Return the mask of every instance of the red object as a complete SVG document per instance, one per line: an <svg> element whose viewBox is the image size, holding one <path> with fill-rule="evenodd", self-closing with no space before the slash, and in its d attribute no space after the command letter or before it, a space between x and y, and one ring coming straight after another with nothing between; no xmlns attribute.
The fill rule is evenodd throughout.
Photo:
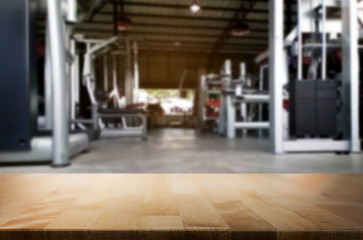
<svg viewBox="0 0 363 240"><path fill-rule="evenodd" d="M287 112L289 110L290 102L289 104L289 99L284 99L283 102L283 107Z"/></svg>
<svg viewBox="0 0 363 240"><path fill-rule="evenodd" d="M214 100L210 100L209 102L208 100L207 106L216 107L220 107L221 106L221 102L219 101Z"/></svg>

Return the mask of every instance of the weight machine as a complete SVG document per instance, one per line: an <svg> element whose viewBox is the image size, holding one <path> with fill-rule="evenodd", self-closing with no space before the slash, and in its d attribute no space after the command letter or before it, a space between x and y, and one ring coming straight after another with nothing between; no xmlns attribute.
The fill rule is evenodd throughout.
<svg viewBox="0 0 363 240"><path fill-rule="evenodd" d="M258 121L254 121L254 119L260 119L260 116L252 116L255 115L260 115L259 111L253 114L251 109L252 105L260 105L264 103L268 103L270 98L267 92L260 91L256 88L252 87L252 78L246 74L246 67L245 63L240 63L240 78L233 80L231 79L232 69L232 64L230 60L226 60L224 68L225 72L228 77L226 82L227 84L223 92L223 99L222 103L224 109L221 113L220 130L220 134L223 134L232 139L235 138L237 130L243 130L244 135L245 137L248 130L254 130L269 129L269 122ZM238 108L240 111L241 116L239 120L236 115Z"/></svg>
<svg viewBox="0 0 363 240"><path fill-rule="evenodd" d="M353 153L360 152L359 117L358 30L357 1L311 0L298 0L298 26L284 39L283 8L283 0L270 1L270 50L269 54L270 88L271 97L270 106L271 125L270 134L273 152L277 154L299 152L346 152ZM332 47L342 49L342 73L339 80L329 81L327 55ZM338 123L336 128L330 126L328 136L322 136L317 130L325 129L317 126L325 121L333 121ZM290 105L288 123L284 118L283 97L287 90L289 95ZM287 59L292 56L297 56L297 72L295 76L290 73ZM310 111L314 117L308 118L308 125L301 122L302 111L305 106L305 114ZM341 109L338 113L335 105L330 103L335 100L341 99ZM304 67L305 53L309 53L310 63L308 67ZM342 132L334 137L334 131ZM309 133L305 136L301 137L301 133ZM328 116L334 116L330 120ZM298 135L292 133L298 131Z"/></svg>
<svg viewBox="0 0 363 240"><path fill-rule="evenodd" d="M207 123L217 123L217 134L225 136L229 138L235 138L237 130L243 130L244 135L246 135L248 130L254 130L269 129L269 122L262 120L262 109L260 105L269 103L269 93L252 86L253 79L246 74L246 67L245 63L240 63L240 77L237 79L232 79L232 63L230 60L226 60L220 75L213 74L207 75L202 75L200 86L200 108L202 127L207 125ZM236 116L239 109L240 116ZM252 108L252 106L257 106L257 108ZM262 83L258 84L262 87Z"/></svg>
<svg viewBox="0 0 363 240"><path fill-rule="evenodd" d="M231 83L231 86L235 85L235 89L232 88L227 94L232 98L232 103L228 109L228 138L234 138L237 129L241 129L244 130L244 136L247 130L261 130L269 128L269 122L261 119L258 121L254 121L255 117L247 112L247 106L250 105L260 106L269 102L269 95L265 92L252 87L249 82L253 80L247 77L245 70L245 64L242 62L241 67L242 70L240 79L236 81ZM242 121L237 121L235 115L237 106L240 106L242 117ZM260 116L256 117L260 119ZM257 114L260 115L259 111Z"/></svg>
<svg viewBox="0 0 363 240"><path fill-rule="evenodd" d="M99 52L112 44L114 44L119 40L118 37L114 37L107 40L98 40L78 38L76 41L86 43L87 49L84 55L83 74L82 73L84 84L86 87L91 102L92 114L92 120L93 128L104 130L106 127L103 120L112 119L120 119L123 128L117 130L117 136L141 136L143 140L147 140L147 118L142 109L129 107L126 105L127 101L132 103L134 99L131 95L126 94L126 99L121 99L117 82L117 65L116 56L117 52L114 52L113 57L113 87L110 93L108 93L107 84L108 86L107 79L108 75L107 64L104 64L104 90L96 90L96 78L93 65L93 60ZM133 93L138 91L132 88L133 83L131 78L131 82L128 82L128 76L126 76L125 90ZM132 121L130 122L136 123L138 122L142 124L135 126L129 126L127 119ZM114 107L111 108L106 105L110 100L114 102ZM126 43L126 47L128 47L129 41L127 38ZM126 74L130 74L127 69ZM137 44L133 46L137 48Z"/></svg>
<svg viewBox="0 0 363 240"><path fill-rule="evenodd" d="M224 83L220 78L220 76L215 74L207 74L209 75L202 74L200 77L200 84L198 94L199 92L199 125L200 129L205 130L210 129L214 129L219 118L221 105L221 101L222 87Z"/></svg>
<svg viewBox="0 0 363 240"><path fill-rule="evenodd" d="M69 85L68 80L76 75L72 70L77 61L75 57L70 39L72 33L78 22L84 18L98 5L100 1L50 0L46 1L26 0L9 1L1 0L0 14L1 18L0 27L5 32L0 41L0 51L3 56L9 56L1 59L0 80L0 111L8 114L0 119L0 163L33 162L51 162L52 166L58 167L70 165L69 158L89 150L89 135L83 131L70 131L69 104ZM39 13L46 14L46 26L45 75L45 117L38 117L37 69L36 21Z"/></svg>

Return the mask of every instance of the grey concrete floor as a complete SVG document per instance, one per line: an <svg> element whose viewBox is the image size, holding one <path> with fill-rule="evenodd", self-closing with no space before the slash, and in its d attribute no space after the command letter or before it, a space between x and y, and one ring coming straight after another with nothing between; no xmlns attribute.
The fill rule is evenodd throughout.
<svg viewBox="0 0 363 240"><path fill-rule="evenodd" d="M363 173L363 155L308 154L289 154L276 156L270 153L267 139L261 139L250 137L245 139L229 140L210 134L198 134L194 130L172 129L156 130L149 134L149 141L142 141L138 138L105 138L100 141L92 143L91 152L73 158L71 167L55 169L45 165L34 165L0 166L0 171L4 173Z"/></svg>

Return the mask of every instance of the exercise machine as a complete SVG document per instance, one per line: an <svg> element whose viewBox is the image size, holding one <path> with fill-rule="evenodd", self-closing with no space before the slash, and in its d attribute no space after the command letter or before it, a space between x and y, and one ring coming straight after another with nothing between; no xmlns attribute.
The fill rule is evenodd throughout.
<svg viewBox="0 0 363 240"><path fill-rule="evenodd" d="M283 0L276 1L270 1L271 17L270 50L269 54L270 84L271 99L270 104L271 128L270 127L271 146L274 153L315 152L337 152L356 153L361 151L359 132L359 90L358 27L357 1L309 0L298 0L298 25L285 39L283 20ZM330 73L329 68L328 55L335 48L341 50L341 73ZM290 106L288 110L289 117L286 122L283 109L284 91L288 91ZM287 63L296 62L295 71L291 72L291 66ZM305 115L312 114L311 118L301 118L304 109ZM327 129L321 127L323 123L329 125ZM324 130L324 134L317 132L317 129ZM305 119L306 123L300 122ZM287 130L287 135L283 132ZM305 63L308 58L308 64ZM286 125L290 126L284 129Z"/></svg>
<svg viewBox="0 0 363 240"><path fill-rule="evenodd" d="M226 102L227 109L226 113L227 117L227 138L235 138L237 129L241 129L243 131L243 135L246 136L248 130L260 130L269 128L269 122L260 120L258 108L253 108L262 104L267 104L270 99L268 92L261 91L257 88L252 86L253 77L246 75L246 67L245 63L241 63L240 67L241 71L240 78L235 80L231 81L229 86L225 89L224 93L227 99ZM236 114L238 107L240 111L241 115L240 121L236 116ZM231 68L231 64L226 64L226 68ZM227 71L230 72L231 70Z"/></svg>
<svg viewBox="0 0 363 240"><path fill-rule="evenodd" d="M121 98L117 82L117 64L115 55L113 55L113 87L110 93L105 90L97 90L96 85L96 78L93 67L93 62L98 52L115 43L119 40L118 37L113 37L107 40L99 40L78 38L76 41L86 43L87 49L84 55L83 74L83 82L86 87L91 102L92 114L92 119L91 119L94 128L104 130L106 126L103 121L109 119L120 119L122 128L112 129L113 132L117 131L117 134L113 134L111 135L126 136L140 136L143 140L147 140L147 119L146 115L142 109L133 107L127 105L127 101L131 101L131 106L133 99L132 95L126 95L124 101ZM132 83L125 82L125 92L137 92L137 90L130 89L130 84L132 87ZM111 101L115 103L114 107L109 107L107 103ZM132 126L128 125L130 121L137 124ZM105 73L109 71L106 68ZM126 48L128 42L126 40ZM107 68L107 63L104 67ZM107 79L104 76L104 81Z"/></svg>
<svg viewBox="0 0 363 240"><path fill-rule="evenodd" d="M9 1L1 0L0 16L1 20L0 25L2 31L6 33L2 35L0 42L0 53L7 58L1 58L0 81L0 111L7 114L0 118L0 163L35 162L50 162L54 167L68 166L70 157L89 150L89 139L87 134L81 131L70 131L68 103L68 80L71 75L69 70L74 63L74 56L71 52L69 42L74 26L97 5L99 1L51 0L46 1L24 0ZM36 28L37 14L45 14L46 18L45 85L46 89L45 104L47 105L43 123L38 124L38 100L37 85L38 77L36 64L37 60L37 41Z"/></svg>
<svg viewBox="0 0 363 240"><path fill-rule="evenodd" d="M203 131L217 131L216 127L217 123L220 113L221 103L222 87L224 83L220 78L220 76L215 74L210 74L206 75L204 74L200 76L199 97L199 128Z"/></svg>
<svg viewBox="0 0 363 240"><path fill-rule="evenodd" d="M246 136L248 130L254 130L269 129L269 121L261 121L260 113L258 109L258 105L269 103L269 96L268 92L261 91L253 84L254 80L252 76L248 76L246 72L246 67L245 63L240 63L240 75L238 79L232 79L232 61L226 60L224 66L226 75L229 76L226 82L226 86L223 90L222 98L223 98L222 104L224 109L221 113L220 118L220 134L226 135L228 138L232 139L236 137L237 130L242 130L244 136ZM240 113L238 117L238 112Z"/></svg>

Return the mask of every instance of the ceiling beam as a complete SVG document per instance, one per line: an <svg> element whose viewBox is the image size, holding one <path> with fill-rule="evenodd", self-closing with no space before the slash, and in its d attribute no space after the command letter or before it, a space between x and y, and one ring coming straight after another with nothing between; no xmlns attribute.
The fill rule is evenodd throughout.
<svg viewBox="0 0 363 240"><path fill-rule="evenodd" d="M156 41L140 41L140 45L145 46L151 46L166 47L185 48L189 47L192 48L203 49L207 49L211 50L211 46L210 45L192 44L188 44L184 42L177 46L174 45L173 42L168 42L168 43ZM250 50L257 51L261 52L261 50L266 50L264 49L266 48L261 45L257 47L253 47L250 45L245 45L241 44L237 46L227 46L227 45L222 49L237 50Z"/></svg>
<svg viewBox="0 0 363 240"><path fill-rule="evenodd" d="M218 21L229 22L230 18L209 17L194 16L186 15L180 15L160 14L153 14L137 13L125 12L126 17L138 17L153 18L172 19L189 20L214 21ZM245 19L245 22L249 23L266 24L268 23L268 19ZM112 16L112 12L103 11L98 13L97 12L97 16Z"/></svg>
<svg viewBox="0 0 363 240"><path fill-rule="evenodd" d="M161 8L189 10L190 6L191 5L183 4L177 4L179 3L173 4L158 3L150 2L140 2L128 1L124 1L125 6L131 6L144 7L157 8ZM216 7L201 5L202 10L205 11L217 11L230 12L234 13L237 9L234 8ZM257 9L253 12L255 13L268 14L268 9Z"/></svg>
<svg viewBox="0 0 363 240"><path fill-rule="evenodd" d="M126 33L129 34L150 35L158 36L162 35L163 36L181 37L202 38L211 38L216 39L220 35L202 34L196 34L176 33L163 32L149 31L130 31ZM81 28L81 27L76 30L79 32L88 32L93 33L91 32L100 33L112 33L114 32L110 29L103 29L85 28ZM258 36L254 36L250 35L243 38L245 40L263 40L267 42L268 40L268 36L264 37ZM238 37L233 37L236 38Z"/></svg>
<svg viewBox="0 0 363 240"><path fill-rule="evenodd" d="M182 9L189 10L190 6L189 4L168 4L164 3L144 2L126 1L122 1L125 6L137 6L142 7L159 8L180 9ZM228 7L229 8L223 7L210 6L202 4L201 7L202 7L202 11L218 11L229 12L233 13L238 10L238 8L234 8ZM252 13L263 14L269 14L269 10L267 9L252 9L254 10L250 12ZM239 10L242 12L248 12L248 10L244 9ZM267 4L267 1L259 1L262 2L266 2Z"/></svg>
<svg viewBox="0 0 363 240"><path fill-rule="evenodd" d="M170 24L160 23L162 24L147 23L143 23L133 22L134 27L135 26L143 27L158 28L170 28L174 29L176 28L180 29L181 28L185 29L204 30L213 30L218 31L226 29L224 28L226 27L206 26L188 25ZM107 21L96 20L92 21L85 21L82 23L90 24L110 26L114 23L111 21ZM251 28L251 32L254 33L268 33L270 29L264 28ZM45 21L46 20L42 19L39 22L40 24L45 25Z"/></svg>
<svg viewBox="0 0 363 240"><path fill-rule="evenodd" d="M178 28L178 29L182 28L186 29L205 30L217 30L215 31L223 30L226 28L224 27L204 26L188 25L168 24L163 24L143 23L138 23L134 22L133 25L136 26L142 27L159 28L174 28L172 29ZM111 21L85 21L84 23L94 24L101 25L110 25L114 23ZM251 32L254 33L268 33L270 29L264 28L251 28Z"/></svg>
<svg viewBox="0 0 363 240"><path fill-rule="evenodd" d="M137 13L125 12L125 15L129 17L151 18L169 19L178 20L187 20L191 21L195 20L200 21L224 22L228 22L232 19L231 18L211 17L192 16L188 15L180 15L160 14L153 14ZM246 19L244 20L246 23L259 24L268 24L269 20L267 19ZM97 16L104 16L113 17L112 12L103 11L98 13L97 12ZM285 24L287 22L286 18L285 20Z"/></svg>
<svg viewBox="0 0 363 240"><path fill-rule="evenodd" d="M168 48L150 47L140 47L140 50L160 51L175 52L187 52L198 53L198 52L202 53L206 53L206 54L210 53L210 49L203 49L185 48L172 48L174 47ZM243 50L245 51L236 51L230 50L226 49L228 50L221 50L217 53L220 54L235 54L242 55L240 54L256 55L260 53L259 51Z"/></svg>
<svg viewBox="0 0 363 240"><path fill-rule="evenodd" d="M236 42L229 42L225 44L225 46L232 47L237 47L246 46L259 48L263 48L263 49L267 48L268 44L268 42L243 42L243 39L242 41ZM153 34L144 35L144 36L140 38L140 41L149 42L156 42L170 44L172 44L177 40L173 39L162 39L154 38L150 39L150 37L167 37L170 35L165 35L161 33L157 35ZM190 39L182 39L178 41L182 44L186 44L205 45L211 46L215 44L215 41L204 41L207 39L199 38L192 39L188 38ZM113 34L111 30L104 30L96 32L94 32L92 28L89 32L88 29L82 29L78 32L81 33L92 33L90 34L91 36L93 32L96 35L102 34L101 35L106 37L113 36ZM38 34L44 35L45 31L43 27L38 29ZM139 35L139 33L134 33L134 34L131 32L127 34L130 35Z"/></svg>
<svg viewBox="0 0 363 240"><path fill-rule="evenodd" d="M226 46L231 47L235 47L248 46L249 48L254 47L260 49L265 49L267 46L267 44L246 43L245 43L226 43L225 47ZM178 41L182 44L181 45L185 44L198 45L202 45L209 46L214 44L216 42L212 42L194 41ZM168 44L172 44L176 41L168 40L161 40L163 39L153 40L145 38L143 42L160 43Z"/></svg>

